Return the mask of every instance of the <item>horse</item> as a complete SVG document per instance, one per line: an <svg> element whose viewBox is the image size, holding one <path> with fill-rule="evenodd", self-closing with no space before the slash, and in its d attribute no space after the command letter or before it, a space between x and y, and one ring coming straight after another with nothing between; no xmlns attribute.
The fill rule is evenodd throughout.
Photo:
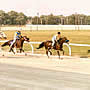
<svg viewBox="0 0 90 90"><path fill-rule="evenodd" d="M7 37L5 33L1 31L0 32L0 39L4 39L2 38L7 39Z"/></svg>
<svg viewBox="0 0 90 90"><path fill-rule="evenodd" d="M21 54L22 50L24 53L23 46L24 41L25 41L29 42L29 38L26 37L28 36L23 36L19 39L16 39L16 41L13 45L11 49L8 51L11 52L11 51L15 54L14 50L13 49L14 47L19 48ZM10 47L11 43L12 45L13 40L10 40L1 45L1 47L8 46Z"/></svg>
<svg viewBox="0 0 90 90"><path fill-rule="evenodd" d="M57 52L60 60L60 51L63 51L63 55L64 55L63 44L64 43L68 43L69 41L66 37L62 37L64 38L60 38L57 42L56 41L54 47L52 47L52 41L46 41L41 43L37 49L39 49L43 47L45 47L46 53L46 54L48 57L49 59L49 54L48 56L49 52L51 56L52 54L51 49L57 50Z"/></svg>

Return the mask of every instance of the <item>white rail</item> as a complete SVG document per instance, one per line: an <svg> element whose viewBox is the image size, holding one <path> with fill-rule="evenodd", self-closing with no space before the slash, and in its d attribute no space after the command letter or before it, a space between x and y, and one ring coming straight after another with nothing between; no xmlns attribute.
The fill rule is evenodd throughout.
<svg viewBox="0 0 90 90"><path fill-rule="evenodd" d="M69 51L69 56L71 56L71 46L86 46L90 47L90 45L86 44L81 44L69 43L70 44L64 43L64 45L66 45L68 47ZM41 44L41 42L24 42L29 44L30 44L30 45L32 49L32 54L34 54L34 49L33 44ZM5 42L9 40L2 40L4 41L0 41L1 42Z"/></svg>
<svg viewBox="0 0 90 90"><path fill-rule="evenodd" d="M14 26L9 26L11 25L7 26L1 26L1 28L0 29L4 31L8 30L12 30L10 31L15 30L26 30L24 31L28 30L32 30L30 31L35 30L90 30L90 25L28 25L30 24L23 26L16 26L18 25Z"/></svg>

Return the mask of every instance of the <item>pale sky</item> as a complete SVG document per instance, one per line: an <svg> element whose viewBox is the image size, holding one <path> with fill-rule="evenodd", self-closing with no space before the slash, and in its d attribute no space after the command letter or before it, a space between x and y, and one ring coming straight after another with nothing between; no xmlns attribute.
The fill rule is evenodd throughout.
<svg viewBox="0 0 90 90"><path fill-rule="evenodd" d="M12 10L19 12L23 12L25 15L30 16L36 16L39 11L39 15L48 15L52 13L52 14L57 15L62 15L60 14L65 15L69 15L73 14L77 12L77 13L82 14L90 15L90 0L0 0L0 10L4 10L4 11L8 12Z"/></svg>

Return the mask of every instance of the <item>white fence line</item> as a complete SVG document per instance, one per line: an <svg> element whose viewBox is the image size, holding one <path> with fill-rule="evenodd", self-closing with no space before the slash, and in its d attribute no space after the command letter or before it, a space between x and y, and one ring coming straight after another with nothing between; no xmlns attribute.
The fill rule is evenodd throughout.
<svg viewBox="0 0 90 90"><path fill-rule="evenodd" d="M86 46L90 47L90 45L86 44L79 44L71 43L68 45L77 46Z"/></svg>
<svg viewBox="0 0 90 90"><path fill-rule="evenodd" d="M90 47L90 45L86 44L81 44L69 43L70 44L64 43L64 45L66 45L68 47L69 51L69 55L70 57L72 52L71 51L71 46L86 46ZM30 44L30 45L32 49L32 54L34 54L34 49L33 44L41 44L43 42L23 42L26 43ZM7 42L9 40L2 40L4 41L0 41L0 43L3 42Z"/></svg>
<svg viewBox="0 0 90 90"><path fill-rule="evenodd" d="M35 30L90 30L90 25L26 25L24 26L1 26L0 29L2 30L6 30L4 31L8 30L12 30L10 31L15 30L32 30L30 31Z"/></svg>

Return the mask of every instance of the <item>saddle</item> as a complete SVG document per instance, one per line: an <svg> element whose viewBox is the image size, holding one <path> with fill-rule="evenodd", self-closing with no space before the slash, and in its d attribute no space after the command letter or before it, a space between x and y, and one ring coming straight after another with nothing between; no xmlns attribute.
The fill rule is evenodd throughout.
<svg viewBox="0 0 90 90"><path fill-rule="evenodd" d="M61 50L63 47L62 43L61 45L60 42L62 39L61 37L59 40L55 41L53 48L56 49L56 45L60 45Z"/></svg>

